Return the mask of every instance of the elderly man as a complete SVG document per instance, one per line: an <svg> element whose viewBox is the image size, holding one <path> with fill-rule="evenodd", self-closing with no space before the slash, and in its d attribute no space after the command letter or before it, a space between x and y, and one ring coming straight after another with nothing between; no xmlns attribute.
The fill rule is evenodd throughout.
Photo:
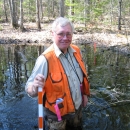
<svg viewBox="0 0 130 130"><path fill-rule="evenodd" d="M44 116L47 125L47 129L52 130L67 130L70 128L76 130L80 130L82 125L81 126L82 113L81 115L82 107L87 105L88 99L87 97L90 95L89 84L87 77L87 73L83 62L79 48L75 45L71 45L74 30L73 25L67 18L59 17L53 23L52 28L53 44L48 48L38 57L31 75L28 80L25 87L26 92L32 97L36 97L38 94L38 87L42 87L43 89L43 95ZM58 104L58 109L60 112L62 120L59 121L57 117L57 113L55 107L56 104L59 99L63 101Z"/></svg>

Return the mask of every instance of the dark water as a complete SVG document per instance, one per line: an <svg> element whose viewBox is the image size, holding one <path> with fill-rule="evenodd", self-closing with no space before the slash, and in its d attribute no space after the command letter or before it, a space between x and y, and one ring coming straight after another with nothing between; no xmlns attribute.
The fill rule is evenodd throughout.
<svg viewBox="0 0 130 130"><path fill-rule="evenodd" d="M30 74L33 67L35 60L34 56L35 57L37 57L38 53L43 47L30 46L26 46L22 45L22 46L5 45L1 45L0 48L0 130L32 130L36 128L37 128L37 100L32 99L28 97L24 90L25 84Z"/></svg>
<svg viewBox="0 0 130 130"><path fill-rule="evenodd" d="M87 46L82 45L81 48L84 60L87 68L88 68L89 78L91 85L91 91L92 95L89 99L89 103L87 107L83 111L83 129L86 130L130 130L130 57L129 53L121 53L121 47L115 48L97 47L95 52L93 45L85 45ZM0 130L37 130L37 110L38 112L37 103L37 99L33 99L27 96L24 89L26 81L30 75L37 57L45 48L44 46L18 45L0 45ZM129 45L127 46L128 52L130 51Z"/></svg>

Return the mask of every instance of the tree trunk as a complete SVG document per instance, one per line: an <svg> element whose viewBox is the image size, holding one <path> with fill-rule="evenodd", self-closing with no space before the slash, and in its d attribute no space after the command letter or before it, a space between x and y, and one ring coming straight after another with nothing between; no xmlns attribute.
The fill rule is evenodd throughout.
<svg viewBox="0 0 130 130"><path fill-rule="evenodd" d="M36 0L36 21L37 27L40 31L41 29L40 16L39 1L40 0Z"/></svg>
<svg viewBox="0 0 130 130"><path fill-rule="evenodd" d="M19 23L20 27L20 30L23 31L24 31L23 22L23 0L20 0L20 20L19 18L20 25Z"/></svg>
<svg viewBox="0 0 130 130"><path fill-rule="evenodd" d="M5 0L3 0L4 4L4 10L6 21L7 23L8 21L7 12L6 11L6 7Z"/></svg>
<svg viewBox="0 0 130 130"><path fill-rule="evenodd" d="M110 10L111 17L110 21L111 19L111 26L113 22L113 0L111 0L110 2L111 12Z"/></svg>
<svg viewBox="0 0 130 130"><path fill-rule="evenodd" d="M15 4L14 0L9 0L10 11L11 21L11 26L14 28L18 28L18 25L17 14L15 6Z"/></svg>
<svg viewBox="0 0 130 130"><path fill-rule="evenodd" d="M64 0L60 0L59 3L59 13L60 17L64 17Z"/></svg>
<svg viewBox="0 0 130 130"><path fill-rule="evenodd" d="M30 18L29 18L31 14L30 11L31 13L30 8L30 0L29 0L28 5L28 17L30 21Z"/></svg>
<svg viewBox="0 0 130 130"><path fill-rule="evenodd" d="M122 20L121 15L122 4L122 0L119 0L119 14L118 18L119 16L118 21L118 30L121 30L121 18Z"/></svg>
<svg viewBox="0 0 130 130"><path fill-rule="evenodd" d="M54 4L54 0L52 0L52 16L54 19L55 15Z"/></svg>
<svg viewBox="0 0 130 130"><path fill-rule="evenodd" d="M11 25L14 25L12 24L13 22L13 13L11 4L11 0L8 0L9 3L10 13Z"/></svg>
<svg viewBox="0 0 130 130"><path fill-rule="evenodd" d="M73 16L74 14L74 6L70 6L70 16ZM74 4L74 0L70 0L70 4L74 5L72 4Z"/></svg>
<svg viewBox="0 0 130 130"><path fill-rule="evenodd" d="M39 14L41 14L40 18L43 19L43 0L40 0L40 9L41 13Z"/></svg>
<svg viewBox="0 0 130 130"><path fill-rule="evenodd" d="M84 0L84 23L86 28L86 23L89 19L90 22L90 0Z"/></svg>

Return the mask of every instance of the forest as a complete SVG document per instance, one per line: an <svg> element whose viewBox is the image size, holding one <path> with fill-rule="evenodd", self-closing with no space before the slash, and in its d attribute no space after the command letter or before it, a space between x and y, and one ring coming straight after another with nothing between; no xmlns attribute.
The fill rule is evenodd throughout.
<svg viewBox="0 0 130 130"><path fill-rule="evenodd" d="M106 35L106 41L104 38L101 33L105 34L111 34L115 33L116 35L115 39L119 42L127 43L129 42L130 24L130 4L129 0L74 0L0 0L0 27L1 35L2 39L7 40L7 38L14 37L14 39L20 39L20 35L16 34L19 32L26 32L30 30L35 30L40 31L47 30L47 24L52 23L53 20L58 17L66 17L68 18L74 23L75 27L75 34L79 33L86 34L93 34L97 40L106 42L107 41L107 40L113 38L109 35L108 38ZM100 38L99 40L99 36L95 36L95 33L100 33ZM41 39L41 37L38 38L32 41L33 42L38 41L36 40ZM31 39L33 39L33 37L29 37L27 41ZM30 32L27 37L31 36ZM26 37L23 33L21 34L25 37ZM91 37L91 41L93 41L92 36ZM2 44L5 41L1 41ZM9 30L7 34L7 31L4 30ZM12 34L8 35L10 33Z"/></svg>
<svg viewBox="0 0 130 130"><path fill-rule="evenodd" d="M41 29L41 24L45 22L50 21L53 17L53 19L60 16L63 17L67 17L71 19L74 23L83 24L85 29L89 26L93 26L94 24L97 28L100 25L108 26L110 30L113 27L119 30L123 28L129 29L130 25L130 4L129 0L0 0L0 21L1 23L5 22L9 22L13 29L14 28L20 28L22 31L24 28L24 23L29 22L35 22L37 26L38 29ZM0 30L2 30L2 26L1 25Z"/></svg>

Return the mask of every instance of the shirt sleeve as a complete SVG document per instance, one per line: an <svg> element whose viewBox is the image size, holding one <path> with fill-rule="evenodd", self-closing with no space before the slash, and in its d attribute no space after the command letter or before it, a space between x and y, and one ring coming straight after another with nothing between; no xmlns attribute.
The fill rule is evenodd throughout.
<svg viewBox="0 0 130 130"><path fill-rule="evenodd" d="M31 85L34 80L34 79L37 74L41 74L44 75L46 81L48 71L48 67L46 58L42 55L40 55L37 59L35 65L31 74L25 86L25 91L27 89L29 85Z"/></svg>

